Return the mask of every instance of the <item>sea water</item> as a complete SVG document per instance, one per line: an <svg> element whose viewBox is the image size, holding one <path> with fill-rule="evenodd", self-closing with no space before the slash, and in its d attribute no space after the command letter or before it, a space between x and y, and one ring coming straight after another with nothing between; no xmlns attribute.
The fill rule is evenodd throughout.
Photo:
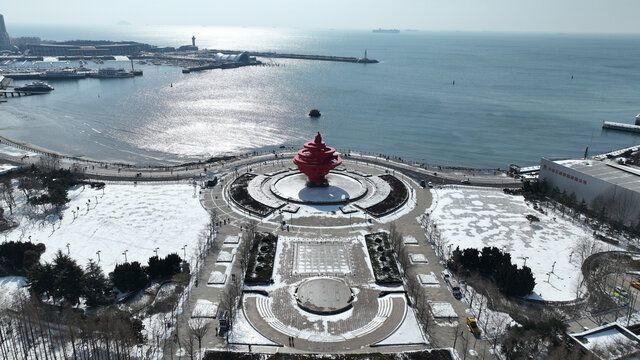
<svg viewBox="0 0 640 360"><path fill-rule="evenodd" d="M161 46L178 46L190 43L193 34L200 48L229 49L362 57L366 49L369 57L381 61L376 65L300 60L259 58L271 66L216 70L182 74L179 67L134 64L145 75L128 79L92 79L49 82L56 88L50 95L15 98L0 105L0 135L31 143L59 152L102 160L125 161L140 164L171 164L214 156L289 146L298 148L320 131L328 144L337 148L388 154L423 163L482 168L505 168L509 164L534 165L544 156L582 157L588 145L592 154L640 143L637 135L601 130L602 121L632 122L640 107L640 36L620 35L518 34L403 31L398 34L382 34L366 31L247 28L122 26L100 27L8 26L11 36L36 36L53 40L82 39L134 40ZM89 61L88 67L131 67L129 61L110 61L100 66ZM315 107L323 114L319 119L310 119L306 114ZM65 66L46 62L29 66Z"/></svg>

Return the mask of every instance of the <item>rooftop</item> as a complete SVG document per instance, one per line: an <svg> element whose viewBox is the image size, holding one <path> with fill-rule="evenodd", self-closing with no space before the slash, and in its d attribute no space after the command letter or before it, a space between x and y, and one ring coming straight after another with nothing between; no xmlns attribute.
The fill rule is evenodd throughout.
<svg viewBox="0 0 640 360"><path fill-rule="evenodd" d="M615 185L629 189L636 192L640 192L640 169L631 166L621 165L611 161L603 161L588 159L556 159L558 160L549 159L557 164L574 170L592 177L597 178Z"/></svg>
<svg viewBox="0 0 640 360"><path fill-rule="evenodd" d="M616 323L612 323L593 329L585 331L581 333L571 334L570 336L587 350L594 351L607 358L614 359L620 358L629 354L629 350L635 347L640 344L640 339L631 332L622 326Z"/></svg>

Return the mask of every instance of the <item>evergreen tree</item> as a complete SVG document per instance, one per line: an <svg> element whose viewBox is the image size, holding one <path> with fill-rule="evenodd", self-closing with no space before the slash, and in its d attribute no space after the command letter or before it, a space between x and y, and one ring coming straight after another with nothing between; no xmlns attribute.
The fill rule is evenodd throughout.
<svg viewBox="0 0 640 360"><path fill-rule="evenodd" d="M54 296L54 275L52 265L48 263L43 264L37 264L32 267L29 272L27 277L31 292L37 297L40 298L43 296L49 297Z"/></svg>
<svg viewBox="0 0 640 360"><path fill-rule="evenodd" d="M133 291L138 291L145 287L148 281L147 275L141 266L139 262L134 262L132 263L125 263L116 265L114 271L111 275L112 281L115 287L122 292Z"/></svg>
<svg viewBox="0 0 640 360"><path fill-rule="evenodd" d="M63 254L61 250L58 250L53 262L54 282L54 287L56 290L56 301L59 297L72 305L76 305L77 304L82 293L82 284L84 276L84 271L75 261L67 255Z"/></svg>
<svg viewBox="0 0 640 360"><path fill-rule="evenodd" d="M104 274L101 268L92 260L90 260L86 267L85 274L82 284L82 292L83 296L86 300L86 304L91 307L108 304L109 300L108 297L111 289L111 285L108 279Z"/></svg>

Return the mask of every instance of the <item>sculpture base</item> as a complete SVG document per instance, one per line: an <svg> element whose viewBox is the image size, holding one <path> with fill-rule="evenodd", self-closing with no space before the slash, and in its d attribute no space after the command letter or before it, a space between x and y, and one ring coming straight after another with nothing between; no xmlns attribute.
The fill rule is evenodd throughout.
<svg viewBox="0 0 640 360"><path fill-rule="evenodd" d="M273 194L279 198L295 203L312 204L341 204L356 200L365 195L367 191L367 187L356 178L343 174L335 174L331 173L327 175L325 184L310 184L307 176L302 173L295 173L283 176L270 185L270 189Z"/></svg>
<svg viewBox="0 0 640 360"><path fill-rule="evenodd" d="M315 187L313 188L322 187L327 187L329 186L329 182L326 180L322 183L314 183L310 181L307 180L306 185L308 187Z"/></svg>

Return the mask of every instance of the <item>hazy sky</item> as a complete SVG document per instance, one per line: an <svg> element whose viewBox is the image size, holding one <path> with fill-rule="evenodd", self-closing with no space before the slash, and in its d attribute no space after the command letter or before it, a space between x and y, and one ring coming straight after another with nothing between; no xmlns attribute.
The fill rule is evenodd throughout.
<svg viewBox="0 0 640 360"><path fill-rule="evenodd" d="M486 31L563 32L640 32L640 0L634 0L292 0L88 0L31 0L27 1L3 0L0 6L0 13L4 14L9 32L12 23L81 24L114 24L122 20L137 25L147 24L245 26L268 26L314 28L358 29L387 28L438 30Z"/></svg>

